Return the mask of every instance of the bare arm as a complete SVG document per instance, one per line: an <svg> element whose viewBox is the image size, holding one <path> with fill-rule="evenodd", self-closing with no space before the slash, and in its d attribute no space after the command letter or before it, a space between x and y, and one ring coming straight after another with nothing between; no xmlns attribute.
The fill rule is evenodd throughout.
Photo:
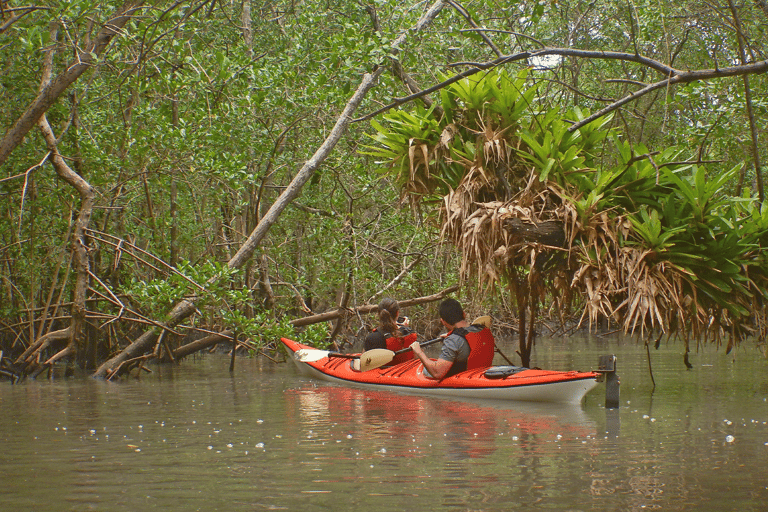
<svg viewBox="0 0 768 512"><path fill-rule="evenodd" d="M439 380L443 378L448 372L454 363L444 359L431 360L422 350L418 342L415 342L409 346L422 363L424 367L434 379Z"/></svg>

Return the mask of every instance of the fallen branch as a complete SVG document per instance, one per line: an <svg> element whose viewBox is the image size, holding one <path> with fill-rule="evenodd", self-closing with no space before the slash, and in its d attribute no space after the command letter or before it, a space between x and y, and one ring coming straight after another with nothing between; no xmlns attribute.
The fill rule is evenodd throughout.
<svg viewBox="0 0 768 512"><path fill-rule="evenodd" d="M203 338L186 344L178 348L173 351L173 356L177 361L194 353L213 346L221 342L233 340L233 333L231 330L227 330L220 333L213 333Z"/></svg>
<svg viewBox="0 0 768 512"><path fill-rule="evenodd" d="M368 304L351 309L346 309L340 308L319 314L292 320L290 324L296 327L304 326L337 319L343 315L348 313L359 314L370 314L378 311L378 304ZM420 304L435 302L456 291L459 289L459 285L454 285L435 294L414 299L398 300L398 304L402 308Z"/></svg>

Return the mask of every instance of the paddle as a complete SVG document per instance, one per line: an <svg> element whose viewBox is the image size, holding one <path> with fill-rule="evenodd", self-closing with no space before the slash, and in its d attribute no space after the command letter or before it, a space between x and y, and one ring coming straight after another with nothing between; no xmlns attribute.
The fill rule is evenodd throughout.
<svg viewBox="0 0 768 512"><path fill-rule="evenodd" d="M491 316L487 315L486 315L476 318L472 323L472 325L481 325L490 329L492 324L492 320Z"/></svg>
<svg viewBox="0 0 768 512"><path fill-rule="evenodd" d="M396 351L397 352L386 349L373 349L362 353L359 357L360 359L359 368L354 368L362 371L367 371L378 368L385 365L393 360L395 356L413 350L409 347ZM446 339L443 337L439 337L432 340L427 341L419 344L424 347Z"/></svg>
<svg viewBox="0 0 768 512"><path fill-rule="evenodd" d="M374 349L367 351L360 355L340 353L317 349L300 349L294 353L294 357L301 362L315 362L321 359L326 358L335 357L352 359L361 358L360 368L362 372L380 367L390 362L396 355L411 350L409 347L396 352L386 349ZM490 328L492 320L490 316L480 316L471 323L474 325L481 325ZM420 344L424 346L435 343L444 339L443 336ZM364 365L363 360L371 362Z"/></svg>
<svg viewBox="0 0 768 512"><path fill-rule="evenodd" d="M410 347L394 352L390 350L378 348L369 350L361 354L348 354L316 349L302 349L298 350L294 353L294 357L301 362L314 362L326 358L334 357L351 359L355 359L359 358L369 362L363 366L367 369L374 369L384 365L391 361L396 355L411 350ZM440 337L420 344L424 346L443 340L444 338Z"/></svg>
<svg viewBox="0 0 768 512"><path fill-rule="evenodd" d="M409 347L394 352L386 349L375 349L364 352L360 355L359 369L355 363L355 369L362 371L367 371L378 368L385 365L393 360L395 356L413 350ZM476 318L471 325L481 325L485 327L490 328L492 321L491 317L486 315ZM419 344L424 347L445 339L445 335Z"/></svg>
<svg viewBox="0 0 768 512"><path fill-rule="evenodd" d="M359 357L357 354L348 354L316 349L301 349L294 352L294 357L301 362L314 362L327 357L336 357L353 359Z"/></svg>

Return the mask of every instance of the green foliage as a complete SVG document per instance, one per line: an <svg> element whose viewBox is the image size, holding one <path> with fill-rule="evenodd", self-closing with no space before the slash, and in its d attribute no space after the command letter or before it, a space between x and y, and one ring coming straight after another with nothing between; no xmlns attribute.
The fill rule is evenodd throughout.
<svg viewBox="0 0 768 512"><path fill-rule="evenodd" d="M371 121L372 125L378 132L370 137L376 142L378 146L366 146L367 150L360 153L372 156L378 159L375 163L394 165L398 174L403 174L410 164L408 156L412 149L426 143L435 143L440 129L438 121L433 118L432 109L426 110L422 107L416 106L413 113L402 110L396 110L383 116L391 128L387 130L375 120Z"/></svg>
<svg viewBox="0 0 768 512"><path fill-rule="evenodd" d="M376 157L376 163L389 167L396 185L400 187L404 194L417 201L424 197L442 195L457 187L464 175L468 163L484 158L490 158L476 136L500 125L512 131L523 119L537 90L536 86L524 88L527 70L521 70L514 79L504 70L496 69L454 81L441 91L443 117L437 119L434 106L428 109L417 105L411 110L393 110L383 115L384 125L374 120L370 123L376 132L367 135L374 143L363 148L359 153Z"/></svg>
<svg viewBox="0 0 768 512"><path fill-rule="evenodd" d="M275 347L278 341L283 337L295 339L296 335L294 327L289 322L290 318L284 317L277 319L269 312L263 311L251 316L244 314L239 308L228 312L225 316L225 320L231 327L234 332L238 333L239 339L248 341L248 346L254 349L264 347Z"/></svg>
<svg viewBox="0 0 768 512"><path fill-rule="evenodd" d="M167 311L170 307L186 297L200 296L199 305L203 307L220 302L236 301L243 304L247 299L247 291L231 289L230 283L239 271L215 262L207 261L199 265L193 265L187 261L182 261L176 271L168 276L147 281L141 280L134 277L123 292L142 310L153 316L163 311Z"/></svg>
<svg viewBox="0 0 768 512"><path fill-rule="evenodd" d="M630 215L630 220L637 235L640 239L643 247L658 254L663 253L675 245L670 239L686 229L684 226L664 229L660 218L658 210L651 210L650 214L647 207L643 205L638 215Z"/></svg>
<svg viewBox="0 0 768 512"><path fill-rule="evenodd" d="M602 118L574 132L571 123L654 80L656 72L635 63L596 59L564 59L550 68L523 61L461 79L431 96L445 114L412 104L376 118L370 138L357 123L263 242L275 303L262 312L263 297L242 285L258 281L260 268L254 264L240 274L228 275L224 266L271 203L320 144L363 73L397 62L424 89L451 76L447 70L495 58L482 38L453 10L445 7L424 37L390 51L389 44L422 16L421 5L377 1L369 4L313 1L287 4L251 3L251 47L243 37L242 3L220 3L195 11L185 2L141 11L110 44L103 57L59 98L46 114L59 139L58 151L98 193L90 227L101 234L87 240L93 273L116 292L124 291L146 315L161 318L178 297L201 294L201 323L235 326L256 336L284 324L269 319L302 314L299 297L318 311L332 307L349 281L354 303L367 302L418 256L420 263L388 291L397 296L424 295L458 280L457 253L436 243L440 233L433 220L443 197L472 182L478 202L508 198L498 175L505 175L513 192L530 183L536 194L551 186L565 192L552 205L574 212L573 226L584 227L584 252L597 259L616 251L594 250L586 230L604 216L616 224L628 222L632 233L617 229L616 244L648 253L672 266L716 297L764 289L768 223L763 209L746 190L730 200L740 181L750 187L756 176L744 156L750 153L743 81L722 79L675 86L625 105L614 118ZM463 6L505 55L548 47L632 51L680 69L712 69L738 61L738 40L725 10L671 3L502 2ZM2 167L0 229L2 319L21 337L36 336L28 321L62 314L71 295L74 271L68 268L72 219L81 200L44 162L48 149L34 128ZM44 50L53 50L53 76L69 68L74 57L124 2L68 0L49 2L17 19L0 35L0 133L11 127L39 92ZM765 47L764 15L753 2L737 5L748 52ZM169 262L173 243L181 271L205 290L104 242L111 236ZM408 93L397 76L387 71L358 111L361 115ZM764 94L768 75L749 76L759 127L768 113ZM398 192L424 203L417 221L395 208ZM88 300L95 311L113 311L113 306L94 294ZM374 160L390 167L392 172L371 173ZM59 24L59 39L50 40L51 23ZM728 171L747 168L738 182ZM698 161L697 167L672 164L685 160ZM218 274L222 287L205 284ZM759 145L763 162L768 161L765 144Z"/></svg>
<svg viewBox="0 0 768 512"><path fill-rule="evenodd" d="M307 345L314 346L318 348L327 349L331 348L331 344L329 338L329 333L327 323L310 324L301 331L295 339L299 342Z"/></svg>
<svg viewBox="0 0 768 512"><path fill-rule="evenodd" d="M534 87L524 88L525 71L514 82L503 72L491 71L460 80L446 87L441 96L444 117L435 119L436 109L418 109L416 117L399 110L384 115L387 124L372 123L376 145L366 151L382 158L406 193L437 196L464 187L470 199L462 201L464 224L450 224L461 212L457 208L444 216L449 224L442 227L463 250L464 268L474 268L479 278L501 279L509 267L488 270L499 263L488 254L504 254L510 267L534 265L525 243L508 250L508 237L492 233L495 225L504 224L502 210L538 211L563 220L581 269L572 269L574 276L570 286L582 287L591 320L601 316L623 318L626 330L647 326L690 328L699 333L715 320L734 327L748 321L762 307L753 300L757 289L764 295L768 289L754 279L764 277L764 258L754 256L765 252L765 218L752 197L732 198L726 193L742 166L711 170L700 164L685 163L689 153L672 145L658 152L624 139L609 117L599 118L577 130L571 130L573 120L584 120L589 113L577 107L571 111L530 107L542 103ZM514 189L502 208L481 216L473 213L478 201L500 201L500 187L494 185L500 173ZM450 188L426 187L413 171L417 168L430 169L432 181L450 183ZM489 228L481 229L480 219L494 219ZM556 199L542 191L557 190ZM531 177L541 185L532 188Z"/></svg>
<svg viewBox="0 0 768 512"><path fill-rule="evenodd" d="M220 325L237 333L241 340L245 339L249 341L249 345L254 348L272 345L282 337L295 337L295 330L289 322L290 317L275 318L274 312L259 310L249 312L252 308L254 301L251 291L246 287L235 286L240 271L214 262L205 262L199 265L193 265L185 261L179 265L178 271L163 279L156 279L146 282L134 279L124 292L139 309L151 317L155 317L183 299L195 296L198 309L205 311L208 317L208 322ZM317 329L309 332L316 333Z"/></svg>

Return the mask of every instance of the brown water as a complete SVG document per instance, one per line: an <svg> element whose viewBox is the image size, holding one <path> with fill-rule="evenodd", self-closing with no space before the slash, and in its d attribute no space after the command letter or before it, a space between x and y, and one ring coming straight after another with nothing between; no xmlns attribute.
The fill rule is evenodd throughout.
<svg viewBox="0 0 768 512"><path fill-rule="evenodd" d="M275 365L266 361L238 359L234 375L228 373L229 359L218 355L185 361L181 366L154 368L153 374L112 384L85 377L0 384L0 510L188 511L321 510L499 510L616 511L638 510L763 511L768 499L768 362L758 351L742 349L731 355L709 348L691 356L692 371L683 366L680 346L663 347L651 354L657 387L653 392L644 348L630 341L541 340L533 364L554 369L592 369L601 353L617 353L622 395L620 410L605 410L603 386L589 394L582 406L517 405L447 400L350 389L311 381L299 376L292 365Z"/></svg>

